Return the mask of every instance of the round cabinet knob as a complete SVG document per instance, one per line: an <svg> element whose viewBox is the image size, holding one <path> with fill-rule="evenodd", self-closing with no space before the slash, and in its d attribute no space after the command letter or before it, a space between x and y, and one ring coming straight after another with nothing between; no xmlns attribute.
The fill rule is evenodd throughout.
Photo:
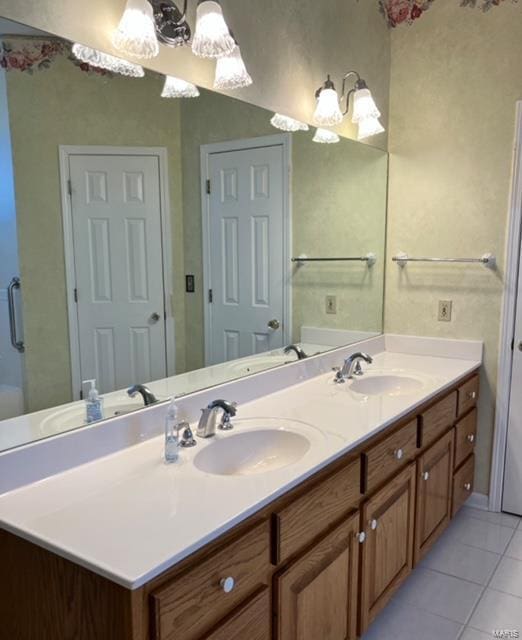
<svg viewBox="0 0 522 640"><path fill-rule="evenodd" d="M422 477L424 481L428 481L430 476L429 472L424 472L422 475Z"/></svg>
<svg viewBox="0 0 522 640"><path fill-rule="evenodd" d="M474 443L475 439L475 435L474 434L470 434L467 436L467 440L471 443Z"/></svg>
<svg viewBox="0 0 522 640"><path fill-rule="evenodd" d="M279 320L275 319L273 319L268 322L268 327L274 331L279 329L281 325L280 324Z"/></svg>
<svg viewBox="0 0 522 640"><path fill-rule="evenodd" d="M400 449L395 450L394 452L394 456L397 460L401 460L403 458L404 454L403 450L399 448Z"/></svg>
<svg viewBox="0 0 522 640"><path fill-rule="evenodd" d="M473 400L476 399L477 394L476 393L475 391L472 391L468 393L468 397Z"/></svg>
<svg viewBox="0 0 522 640"><path fill-rule="evenodd" d="M378 521L376 519L372 519L369 524L370 524L371 529L374 531L376 530L378 525Z"/></svg>
<svg viewBox="0 0 522 640"><path fill-rule="evenodd" d="M155 312L151 314L150 319L151 322L155 323L159 322L159 321L161 318L160 314L156 312Z"/></svg>
<svg viewBox="0 0 522 640"><path fill-rule="evenodd" d="M468 492L472 491L471 490L471 485L470 483L466 483L464 486L464 489Z"/></svg>
<svg viewBox="0 0 522 640"><path fill-rule="evenodd" d="M365 532L361 532L357 534L356 535L357 539L360 544L364 543L366 539L366 534Z"/></svg>
<svg viewBox="0 0 522 640"><path fill-rule="evenodd" d="M222 579L221 578L220 585L221 587L226 594L232 592L235 587L235 581L233 577L227 577Z"/></svg>

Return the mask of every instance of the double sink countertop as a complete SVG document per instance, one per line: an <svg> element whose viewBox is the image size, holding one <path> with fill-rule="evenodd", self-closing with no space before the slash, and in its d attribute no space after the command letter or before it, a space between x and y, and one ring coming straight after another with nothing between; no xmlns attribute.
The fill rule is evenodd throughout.
<svg viewBox="0 0 522 640"><path fill-rule="evenodd" d="M162 435L6 493L0 496L0 527L48 549L129 589L136 589L225 532L330 463L478 368L481 359L463 359L387 351L375 355L373 365L362 364L367 378L379 375L410 376L421 384L396 395L365 395L351 390L351 383L333 384L333 372L325 373L239 406L234 431L221 432L209 440L198 439L197 447L181 451L179 461L169 466L163 462L164 440ZM194 458L206 448L251 430L283 428L303 435L310 443L308 450L296 461L280 468L249 475L218 475L207 473L194 464ZM481 353L481 345L473 353Z"/></svg>

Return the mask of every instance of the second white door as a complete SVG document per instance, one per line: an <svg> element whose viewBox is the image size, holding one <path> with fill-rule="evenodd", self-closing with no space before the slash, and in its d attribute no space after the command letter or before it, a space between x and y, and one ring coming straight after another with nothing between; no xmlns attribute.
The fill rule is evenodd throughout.
<svg viewBox="0 0 522 640"><path fill-rule="evenodd" d="M210 193L208 197L207 256L207 277L209 289L206 338L207 365L260 353L283 346L285 323L285 263L284 238L285 192L286 185L285 174L284 148L282 144L221 152L210 152L207 159Z"/></svg>

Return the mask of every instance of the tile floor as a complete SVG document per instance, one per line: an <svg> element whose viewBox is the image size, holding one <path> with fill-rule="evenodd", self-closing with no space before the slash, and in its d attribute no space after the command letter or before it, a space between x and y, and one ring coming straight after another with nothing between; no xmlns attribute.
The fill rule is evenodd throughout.
<svg viewBox="0 0 522 640"><path fill-rule="evenodd" d="M522 519L511 515L492 513L464 507L434 547L414 571L389 604L381 613L362 640L482 640L493 639L493 630L518 630L522 639Z"/></svg>

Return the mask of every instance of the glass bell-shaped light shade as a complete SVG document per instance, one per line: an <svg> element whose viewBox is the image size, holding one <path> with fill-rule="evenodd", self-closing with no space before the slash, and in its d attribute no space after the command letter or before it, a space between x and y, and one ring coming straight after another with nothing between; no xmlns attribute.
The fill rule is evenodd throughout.
<svg viewBox="0 0 522 640"><path fill-rule="evenodd" d="M251 85L253 81L247 70L241 55L240 48L236 45L231 54L218 58L216 64L216 70L214 84L214 88L220 90L230 90L242 88Z"/></svg>
<svg viewBox="0 0 522 640"><path fill-rule="evenodd" d="M352 119L352 123L357 123L370 118L379 118L381 114L377 107L375 102L369 89L364 88L355 91L354 96Z"/></svg>
<svg viewBox="0 0 522 640"><path fill-rule="evenodd" d="M287 132L308 131L309 127L307 124L284 115L277 113L276 112L270 121L272 125L276 128Z"/></svg>
<svg viewBox="0 0 522 640"><path fill-rule="evenodd" d="M224 19L222 9L218 1L212 0L200 0L197 9L196 27L192 43L192 51L197 56L205 58L219 58L231 54L235 48L236 44Z"/></svg>
<svg viewBox="0 0 522 640"><path fill-rule="evenodd" d="M313 138L313 142L325 144L332 144L340 142L340 137L335 132L322 128L318 128L315 133Z"/></svg>
<svg viewBox="0 0 522 640"><path fill-rule="evenodd" d="M372 117L360 121L358 124L358 140L360 141L372 136L376 135L385 131L384 127L383 127L378 118Z"/></svg>
<svg viewBox="0 0 522 640"><path fill-rule="evenodd" d="M315 124L321 127L338 125L342 122L343 116L340 107L338 94L334 88L323 88L318 95L317 100L317 106L313 118Z"/></svg>
<svg viewBox="0 0 522 640"><path fill-rule="evenodd" d="M99 69L104 69L108 71L130 77L141 78L146 74L141 66L85 46L75 43L72 48L72 52L77 59Z"/></svg>
<svg viewBox="0 0 522 640"><path fill-rule="evenodd" d="M193 84L178 78L171 76L166 76L163 90L160 97L167 98L194 98L199 97L200 93L197 87Z"/></svg>
<svg viewBox="0 0 522 640"><path fill-rule="evenodd" d="M112 37L112 41L115 48L128 55L138 58L151 59L159 54L159 44L157 39L152 7L147 0L127 0L126 8L118 26L114 32Z"/></svg>

